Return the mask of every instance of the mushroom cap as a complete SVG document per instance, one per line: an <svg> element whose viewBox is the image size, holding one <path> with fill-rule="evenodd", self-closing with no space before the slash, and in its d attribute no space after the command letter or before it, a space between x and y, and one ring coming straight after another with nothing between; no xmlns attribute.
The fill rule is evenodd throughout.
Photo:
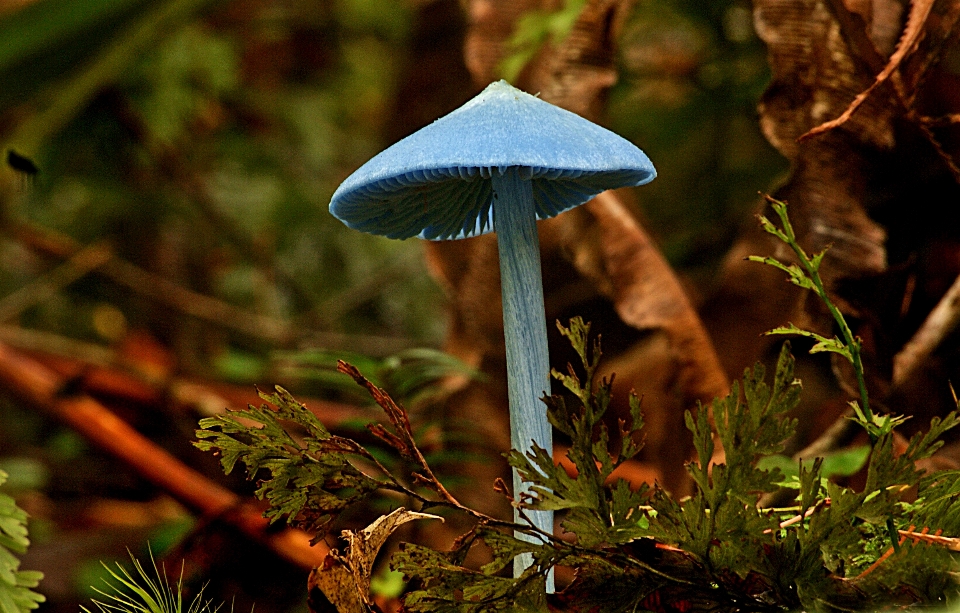
<svg viewBox="0 0 960 613"><path fill-rule="evenodd" d="M531 179L537 219L545 219L582 204L607 189L646 184L657 174L647 155L629 141L579 116L501 82L493 83L464 105L376 155L346 179L333 194L329 212L353 229L399 239L416 236L433 240L464 238L493 231L491 176L517 166L522 177Z"/></svg>

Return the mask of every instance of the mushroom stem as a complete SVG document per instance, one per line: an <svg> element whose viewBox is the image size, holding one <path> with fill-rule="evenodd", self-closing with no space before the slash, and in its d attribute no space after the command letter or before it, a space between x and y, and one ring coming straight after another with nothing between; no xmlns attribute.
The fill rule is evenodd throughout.
<svg viewBox="0 0 960 613"><path fill-rule="evenodd" d="M507 376L512 448L525 453L536 443L552 457L552 430L547 418L546 406L540 399L549 389L549 365L539 245L531 180L521 175L529 169L509 167L501 172L495 170L491 173L493 195L494 227L498 240L506 353ZM527 511L534 526L548 533L553 533L553 511ZM532 556L526 554L514 560L515 577L532 563ZM517 499L528 489L514 469L513 474L514 493ZM552 591L552 577L548 577L548 591ZM519 510L515 510L515 521L520 521Z"/></svg>

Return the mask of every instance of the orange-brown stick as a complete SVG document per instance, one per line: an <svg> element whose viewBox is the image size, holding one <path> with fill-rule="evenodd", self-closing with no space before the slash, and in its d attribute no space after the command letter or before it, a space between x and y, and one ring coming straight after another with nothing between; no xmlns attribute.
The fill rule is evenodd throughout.
<svg viewBox="0 0 960 613"><path fill-rule="evenodd" d="M271 534L266 529L269 523L255 509L243 504L241 498L222 486L209 480L145 437L101 404L86 395L63 397L57 395L65 382L51 370L0 343L0 384L18 398L62 420L97 446L133 468L143 477L162 489L192 510L205 516L220 517L230 522L247 535L263 543L287 560L308 569L320 565L330 549L323 542L311 547L307 533L291 529Z"/></svg>

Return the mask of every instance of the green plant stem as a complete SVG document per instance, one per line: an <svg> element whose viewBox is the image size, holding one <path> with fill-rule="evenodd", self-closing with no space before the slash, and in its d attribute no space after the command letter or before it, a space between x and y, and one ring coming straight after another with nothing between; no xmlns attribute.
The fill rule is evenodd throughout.
<svg viewBox="0 0 960 613"><path fill-rule="evenodd" d="M781 239L794 251L812 283L816 292L828 309L831 315L840 328L844 341L849 349L854 371L856 376L862 411L867 422L873 423L874 418L870 405L864 377L861 355L861 342L853 333L842 314L830 299L819 273L818 268L798 243L787 213L785 204L768 196L766 197L779 217L783 228Z"/></svg>

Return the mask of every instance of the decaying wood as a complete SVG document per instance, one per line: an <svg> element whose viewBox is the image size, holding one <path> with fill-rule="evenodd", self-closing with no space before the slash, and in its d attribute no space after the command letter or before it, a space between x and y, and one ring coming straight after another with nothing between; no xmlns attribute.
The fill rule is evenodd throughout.
<svg viewBox="0 0 960 613"><path fill-rule="evenodd" d="M106 347L61 336L56 334L9 325L0 325L0 342L25 357L35 361L64 381L70 381L73 388L112 405L132 404L197 416L208 416L262 402L253 386L232 384L179 375L172 352L141 330L131 330L116 347ZM374 409L339 402L300 396L300 400L329 428L336 429L345 423L377 418L380 413Z"/></svg>

